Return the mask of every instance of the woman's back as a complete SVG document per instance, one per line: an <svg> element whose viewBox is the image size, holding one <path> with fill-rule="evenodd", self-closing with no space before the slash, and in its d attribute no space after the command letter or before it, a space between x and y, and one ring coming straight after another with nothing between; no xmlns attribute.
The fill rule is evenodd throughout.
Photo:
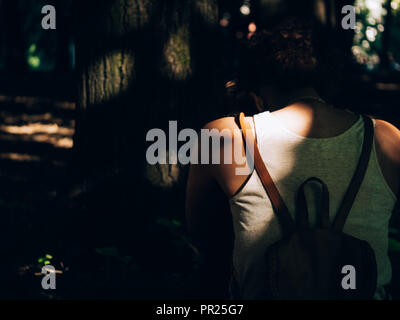
<svg viewBox="0 0 400 320"><path fill-rule="evenodd" d="M258 145L263 159L278 189L292 214L295 212L295 194L302 182L315 175L327 184L330 195L330 219L333 220L357 165L362 147L364 126L361 117L356 118L337 112L339 124L323 127L319 121L307 121L307 115L302 121L291 123L292 131L284 126L286 116L299 114L295 108L286 108L276 113L264 112L255 116L254 121ZM281 235L279 225L272 208L271 203L266 194L257 173L253 172L229 201L233 217L235 240L233 256L234 276L240 287L244 298L257 298L263 290L265 271L264 254L268 246L280 239ZM374 143L366 175L344 228L344 232L369 242L376 253L378 269L378 281L377 298L384 298L383 286L391 281L391 265L387 254L388 244L388 224L397 198L385 179L378 161L377 149ZM315 211L319 198L319 186L311 185L306 188L306 193L310 210L311 223L315 223ZM309 132L306 136L315 136L311 138L292 132ZM340 130L342 126L347 129Z"/></svg>
<svg viewBox="0 0 400 320"><path fill-rule="evenodd" d="M328 185L330 197L330 219L333 220L359 160L363 139L363 122L356 114L328 106L319 96L344 102L339 89L343 84L340 71L341 63L330 55L332 48L322 48L315 28L302 18L286 19L267 32L260 32L251 42L251 48L256 54L250 67L246 67L247 90L255 97L257 109L262 110L263 105L278 106L283 108L272 113L265 112L254 116L259 148L264 161L289 210L293 215L295 194L301 183L310 177L318 177ZM222 243L220 233L210 231L210 221L215 222L223 212L216 210L218 200L224 200L217 189L222 189L228 199L233 216L235 240L233 256L235 277L239 282L244 298L256 298L264 286L264 254L267 247L281 237L280 230L269 200L255 171L250 176L237 174L237 169L242 168L243 164L226 162L212 165L191 165L188 178L186 207L189 231L198 245L207 248L212 247L215 238ZM388 224L400 187L400 131L388 122L374 120L374 143L366 175L344 228L344 232L368 241L374 249L378 261L378 285L377 298L384 298L383 286L389 283L391 278L391 265L387 254L388 244ZM222 157L234 147L234 155L244 154L243 139L233 116L209 122L204 128L232 133L227 145L223 144L218 151ZM306 190L312 218L315 222L315 203L318 199L318 188L310 184ZM224 221L224 226L228 226L230 221Z"/></svg>

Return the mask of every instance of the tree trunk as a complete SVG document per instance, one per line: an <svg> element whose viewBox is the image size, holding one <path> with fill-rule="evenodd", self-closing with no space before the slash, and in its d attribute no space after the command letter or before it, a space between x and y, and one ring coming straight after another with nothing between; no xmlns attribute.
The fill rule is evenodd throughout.
<svg viewBox="0 0 400 320"><path fill-rule="evenodd" d="M132 235L127 229L155 216L183 214L184 194L184 170L177 164L149 166L145 158L147 146L146 134L149 129L160 128L168 132L168 120L178 120L178 129L203 125L202 119L206 119L216 108L215 80L218 53L216 49L218 13L216 0L193 0L189 1L167 0L162 1L148 0L116 0L112 1L94 1L76 2L76 48L79 95L77 106L77 120L74 141L75 158L79 176L84 178L83 190L87 194L93 192L89 206L92 212L104 212L104 228L97 228L98 232L111 229L118 230L117 236ZM117 226L113 229L110 219L110 212ZM201 120L189 116L193 114L202 116ZM121 231L122 226L127 230Z"/></svg>
<svg viewBox="0 0 400 320"><path fill-rule="evenodd" d="M154 0L127 0L99 1L89 0L87 1L75 1L74 6L76 45L77 76L79 93L77 104L76 132L74 138L74 169L77 181L82 181L78 195L82 195L84 202L83 206L87 208L86 223L94 227L87 239L94 246L108 245L113 242L123 246L138 242L144 236L139 228L153 215L145 207L149 200L149 190L143 184L145 130L144 129L145 117L149 107L146 97L155 59L151 31L155 23Z"/></svg>
<svg viewBox="0 0 400 320"><path fill-rule="evenodd" d="M151 69L151 51L147 60L144 54L149 47L144 40L149 40L151 35L148 30L152 11L152 0L117 0L115 1L89 1L81 2L74 4L79 8L76 33L77 37L76 51L77 55L77 71L79 78L78 122L75 142L77 151L85 161L85 168L118 168L123 166L127 140L128 131L134 131L141 121L128 117L133 115L132 109L141 114L140 110L145 109L145 105L139 103L139 96L135 97L133 93L140 87L140 76L143 71ZM134 145L132 140L130 146Z"/></svg>
<svg viewBox="0 0 400 320"><path fill-rule="evenodd" d="M211 120L212 114L216 112L217 99L216 90L218 59L217 43L218 9L217 0L199 0L187 1L120 0L111 2L86 1L84 5L80 4L77 23L77 64L80 94L78 104L78 117L75 140L75 147L81 164L83 158L85 170L96 167L118 169L132 167L133 163L143 170L146 143L145 139L147 130L157 127L167 129L169 120L187 121L185 126L199 126L204 119Z"/></svg>

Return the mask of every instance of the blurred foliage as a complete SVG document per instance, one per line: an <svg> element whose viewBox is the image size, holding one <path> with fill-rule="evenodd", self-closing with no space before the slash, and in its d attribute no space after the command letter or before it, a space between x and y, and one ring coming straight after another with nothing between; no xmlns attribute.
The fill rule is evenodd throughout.
<svg viewBox="0 0 400 320"><path fill-rule="evenodd" d="M363 65L369 70L373 70L378 68L380 64L383 51L382 42L384 33L390 31L390 51L389 56L391 59L391 67L400 71L400 65L396 62L400 61L400 12L400 0L357 0L355 3L356 6L357 20L352 50L357 62ZM386 7L387 1L391 1L392 19L390 25L387 27L386 18L388 13ZM389 26L390 30L386 30Z"/></svg>
<svg viewBox="0 0 400 320"><path fill-rule="evenodd" d="M352 49L354 55L358 63L365 65L368 69L372 70L378 66L380 61L379 57L382 47L382 35L384 31L384 19L387 13L383 7L384 3L384 0L356 0L357 20L354 39L354 45Z"/></svg>
<svg viewBox="0 0 400 320"><path fill-rule="evenodd" d="M390 51L392 52L394 60L397 62L400 62L400 0L392 0L391 7L392 5L393 18L391 28L391 34ZM400 71L398 67L396 68L399 72Z"/></svg>

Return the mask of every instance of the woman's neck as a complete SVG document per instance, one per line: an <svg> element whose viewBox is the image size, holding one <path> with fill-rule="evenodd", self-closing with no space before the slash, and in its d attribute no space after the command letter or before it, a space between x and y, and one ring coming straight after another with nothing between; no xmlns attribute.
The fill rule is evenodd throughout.
<svg viewBox="0 0 400 320"><path fill-rule="evenodd" d="M283 107L300 100L305 97L312 97L319 98L317 91L312 87L308 87L300 88L292 90L287 90L278 88L268 87L264 87L260 89L260 95L263 101L265 106Z"/></svg>

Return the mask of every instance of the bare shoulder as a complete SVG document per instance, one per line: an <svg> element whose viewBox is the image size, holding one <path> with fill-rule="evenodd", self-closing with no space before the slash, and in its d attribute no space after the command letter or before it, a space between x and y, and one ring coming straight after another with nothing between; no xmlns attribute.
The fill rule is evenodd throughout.
<svg viewBox="0 0 400 320"><path fill-rule="evenodd" d="M236 122L234 117L223 117L225 118L220 118L210 122L205 125L202 129L208 131L206 136L216 137L220 138L223 143L219 145L222 149L227 146L241 138L240 130ZM203 139L203 135L202 133L201 139Z"/></svg>
<svg viewBox="0 0 400 320"><path fill-rule="evenodd" d="M214 129L221 131L225 129L233 130L234 129L240 129L237 122L236 121L235 117L223 117L210 122L206 124L206 125L202 128L211 130ZM246 117L247 122L251 125L253 125L252 117Z"/></svg>
<svg viewBox="0 0 400 320"><path fill-rule="evenodd" d="M215 145L211 150L213 152L219 150L218 152L222 151L226 148L230 148L238 141L240 146L242 138L241 132L237 123L234 117L225 117L214 120L208 123L203 127L200 139L202 142L204 138L207 145L210 138L219 140L218 147L219 148L215 149ZM210 158L212 155L210 153Z"/></svg>
<svg viewBox="0 0 400 320"><path fill-rule="evenodd" d="M216 129L220 131L224 130L225 129L238 129L238 127L237 125L234 117L224 117L212 121L206 124L203 128L206 129L213 130L211 129Z"/></svg>
<svg viewBox="0 0 400 320"><path fill-rule="evenodd" d="M400 166L400 130L390 123L386 121L376 119L375 132L375 137L378 144L382 152L392 161L396 163Z"/></svg>
<svg viewBox="0 0 400 320"><path fill-rule="evenodd" d="M247 175L239 175L235 172L239 167L243 168L243 165L246 164L246 160L242 133L236 120L234 117L224 117L208 123L202 128L212 131L217 130L209 134L213 137L221 138L216 146L212 143L211 153L209 153L209 163L217 163L214 165L205 166L209 173L217 182L228 198L231 198L239 189L247 179ZM216 151L217 153L218 162L212 162ZM245 118L250 124L252 123L251 118Z"/></svg>
<svg viewBox="0 0 400 320"><path fill-rule="evenodd" d="M208 130L206 137L210 136L213 137L217 137L223 140L223 144L220 144L221 149L224 149L224 147L231 147L234 142L238 146L243 146L243 138L241 129L237 120L233 117L225 117L209 122L202 128ZM247 122L250 126L254 128L254 124L251 117L246 117ZM201 138L203 140L203 133Z"/></svg>
<svg viewBox="0 0 400 320"><path fill-rule="evenodd" d="M375 142L378 160L384 177L394 194L398 194L400 187L400 130L390 123L386 121L377 119L375 127Z"/></svg>
<svg viewBox="0 0 400 320"><path fill-rule="evenodd" d="M384 120L379 119L375 119L376 123L376 129L383 131L387 131L386 132L395 136L397 136L398 139L400 139L400 130L395 126L389 122Z"/></svg>

